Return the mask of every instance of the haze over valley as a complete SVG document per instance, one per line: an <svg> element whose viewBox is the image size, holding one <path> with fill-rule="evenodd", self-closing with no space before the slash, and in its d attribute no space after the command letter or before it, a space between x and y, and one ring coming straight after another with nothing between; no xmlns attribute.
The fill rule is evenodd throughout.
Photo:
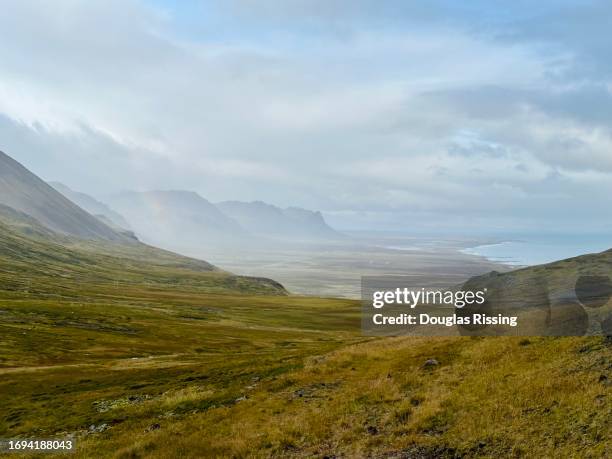
<svg viewBox="0 0 612 459"><path fill-rule="evenodd" d="M360 294L361 276L382 274L411 276L416 284L427 287L455 285L472 276L496 269L504 271L506 268L479 257L462 254L460 249L478 244L481 240L470 237L450 239L379 233L355 233L351 235L334 230L325 220L320 212L293 207L283 209L260 201L249 202L225 201L213 204L193 191L176 191L124 192L104 197L108 204L56 182L51 182L55 188L119 232L133 235L141 241L186 255L206 260L221 268L241 275L270 277L277 280L294 293L312 295L358 298Z"/></svg>

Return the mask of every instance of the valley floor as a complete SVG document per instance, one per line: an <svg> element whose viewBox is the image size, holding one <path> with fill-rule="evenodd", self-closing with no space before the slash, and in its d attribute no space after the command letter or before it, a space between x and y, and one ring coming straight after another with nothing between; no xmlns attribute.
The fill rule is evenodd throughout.
<svg viewBox="0 0 612 459"><path fill-rule="evenodd" d="M338 242L265 244L258 246L196 248L178 247L166 247L186 255L208 260L221 268L243 275L269 277L282 283L288 290L297 294L330 297L361 298L361 276L399 275L411 277L416 289L423 288L446 287L459 284L473 276L496 270L504 272L509 267L491 262L482 257L461 253L462 248L477 245L484 242L471 239L435 239L420 237L369 235L349 238Z"/></svg>

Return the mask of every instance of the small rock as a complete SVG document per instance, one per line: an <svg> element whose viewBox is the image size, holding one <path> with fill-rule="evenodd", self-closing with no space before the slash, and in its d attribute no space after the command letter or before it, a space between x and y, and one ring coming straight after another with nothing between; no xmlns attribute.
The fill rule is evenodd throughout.
<svg viewBox="0 0 612 459"><path fill-rule="evenodd" d="M90 424L89 431L91 433L99 433L103 432L109 428L108 424L104 423L101 424L97 426L93 424L91 426Z"/></svg>
<svg viewBox="0 0 612 459"><path fill-rule="evenodd" d="M240 397L235 400L236 403L247 400L249 398L246 395L241 397Z"/></svg>
<svg viewBox="0 0 612 459"><path fill-rule="evenodd" d="M439 361L435 359L429 359L424 363L423 368L428 369L433 368L440 365Z"/></svg>
<svg viewBox="0 0 612 459"><path fill-rule="evenodd" d="M161 428L161 425L157 423L155 423L151 425L145 430L149 432L153 431L158 430Z"/></svg>

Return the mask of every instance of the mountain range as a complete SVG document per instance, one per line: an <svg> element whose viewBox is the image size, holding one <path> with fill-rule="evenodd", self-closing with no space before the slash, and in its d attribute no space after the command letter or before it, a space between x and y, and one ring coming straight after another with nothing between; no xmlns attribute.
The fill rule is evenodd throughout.
<svg viewBox="0 0 612 459"><path fill-rule="evenodd" d="M298 240L339 237L337 233L327 225L320 213L296 208L281 209L261 202L248 203L228 202L215 205L192 191L175 191L126 192L112 196L104 202L57 182L47 183L9 156L0 151L0 225L5 236L0 245L0 252L7 257L16 254L23 258L23 270L39 270L43 265L46 273L53 272L52 264L56 253L68 253L61 261L78 271L84 260L93 265L97 263L113 266L122 266L129 271L137 266L144 271L149 266L175 267L214 273L208 283L216 289L232 288L244 291L285 292L282 286L268 279L238 276L222 271L208 262L172 253L180 248L222 247L226 244L238 245L255 244L283 239Z"/></svg>
<svg viewBox="0 0 612 459"><path fill-rule="evenodd" d="M200 285L203 291L222 292L226 291L250 293L287 294L283 286L269 279L234 275L218 268L205 261L187 257L140 242L123 228L113 229L117 215L106 206L85 195L79 194L60 186L63 191L71 194L85 206L95 211L103 211L101 218L109 221L108 225L92 215L4 153L0 152L0 267L0 278L5 290L22 289L23 279L37 278L37 289L49 292L60 291L69 284L78 286L80 282L95 282L102 285L111 281L118 282L129 277L140 284L149 285L154 281L167 286L175 285L182 278Z"/></svg>
<svg viewBox="0 0 612 459"><path fill-rule="evenodd" d="M259 201L248 202L226 201L213 204L195 192L180 190L163 190L139 192L130 191L107 196L104 203L84 193L75 191L60 182L49 182L53 187L67 198L119 233L133 237L139 236L144 241L171 249L251 244L275 241L301 241L341 240L343 236L328 225L320 212L294 207L282 208Z"/></svg>

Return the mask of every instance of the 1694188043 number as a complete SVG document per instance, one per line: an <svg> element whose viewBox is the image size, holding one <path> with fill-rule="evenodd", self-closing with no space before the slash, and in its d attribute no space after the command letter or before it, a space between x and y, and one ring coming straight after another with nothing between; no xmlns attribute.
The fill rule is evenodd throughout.
<svg viewBox="0 0 612 459"><path fill-rule="evenodd" d="M21 452L37 451L39 452L48 451L53 452L66 451L66 452L74 450L75 444L73 439L0 439L0 453Z"/></svg>

